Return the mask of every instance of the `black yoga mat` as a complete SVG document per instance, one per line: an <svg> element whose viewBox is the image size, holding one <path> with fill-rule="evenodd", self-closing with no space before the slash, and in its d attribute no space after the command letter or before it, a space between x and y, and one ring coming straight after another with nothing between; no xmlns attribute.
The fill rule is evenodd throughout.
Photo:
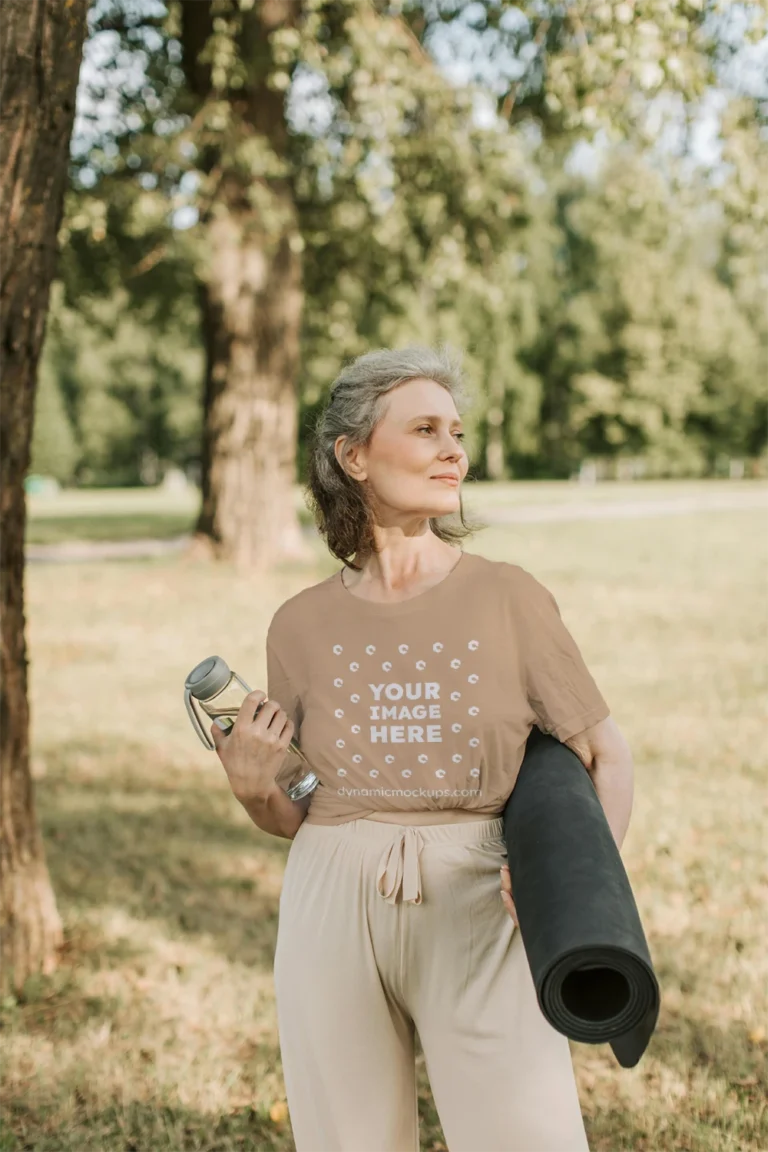
<svg viewBox="0 0 768 1152"><path fill-rule="evenodd" d="M637 1065L656 1026L660 1004L659 987L629 880L589 773L574 752L553 737L533 727L515 786L503 810L504 832L518 924L542 1013L556 1030L576 1041L595 1044L609 1042L620 1065L627 1068Z"/></svg>

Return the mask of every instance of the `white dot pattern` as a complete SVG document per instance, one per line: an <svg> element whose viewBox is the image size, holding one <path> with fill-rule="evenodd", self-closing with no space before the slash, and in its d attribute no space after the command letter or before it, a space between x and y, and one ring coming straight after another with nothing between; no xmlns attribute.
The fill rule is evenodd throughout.
<svg viewBox="0 0 768 1152"><path fill-rule="evenodd" d="M428 657L412 651L408 643L400 643L395 647L400 659L396 671L397 681L389 683L377 676L375 663L369 661L361 670L361 662L352 658L348 664L354 690L348 696L352 709L349 719L345 708L337 707L332 714L341 724L343 734L336 739L336 747L341 750L347 747L347 737L356 737L353 741L362 751L350 751L348 764L364 766L368 778L375 780L381 773L369 763L383 752L382 741L392 743L396 750L384 753L382 760L386 766L402 764L403 760L429 767L431 774L439 781L448 780L450 765L457 766L456 785L461 786L468 776L476 782L482 774L479 764L472 764L470 750L480 748L481 740L475 735L464 735L465 725L457 720L450 725L450 733L465 744L455 751L443 747L441 698L446 678L463 677L470 699L462 705L463 691L454 686L446 697L470 719L480 716L479 674L473 670L463 671L464 659L447 651L445 641L439 640L432 643ZM376 644L366 644L362 650L367 658L379 655ZM413 777L413 767L398 767L400 777L407 781ZM393 660L382 659L379 666L382 673L392 673ZM467 653L478 652L480 641L473 639L466 644ZM345 688L344 678L336 677L332 683L337 690ZM336 643L332 648L334 655L344 655L344 646ZM348 775L347 767L340 766L336 772L341 778ZM429 751L416 751L414 745L427 743ZM427 673L424 677L408 677L414 673Z"/></svg>

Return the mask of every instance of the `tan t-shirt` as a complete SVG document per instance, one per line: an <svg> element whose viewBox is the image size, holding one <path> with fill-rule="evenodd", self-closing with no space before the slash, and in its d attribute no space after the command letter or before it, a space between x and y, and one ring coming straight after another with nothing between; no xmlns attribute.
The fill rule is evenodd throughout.
<svg viewBox="0 0 768 1152"><path fill-rule="evenodd" d="M422 594L394 603L373 603L356 596L341 582L341 571L291 597L274 614L267 635L268 698L277 700L295 724L294 736L321 782L313 793L308 818L330 826L380 812L464 809L489 818L499 814L513 789L533 725L563 741L607 717L610 711L561 616L553 595L526 570L515 564L465 552L448 576Z"/></svg>

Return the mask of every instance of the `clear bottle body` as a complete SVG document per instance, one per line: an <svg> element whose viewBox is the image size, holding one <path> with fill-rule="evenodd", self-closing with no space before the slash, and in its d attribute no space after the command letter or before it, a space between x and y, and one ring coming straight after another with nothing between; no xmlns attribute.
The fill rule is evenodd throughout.
<svg viewBox="0 0 768 1152"><path fill-rule="evenodd" d="M220 721L219 725L226 733L232 728L242 705L244 699L250 690L236 673L232 672L228 682L216 695L198 702L211 719Z"/></svg>
<svg viewBox="0 0 768 1152"><path fill-rule="evenodd" d="M293 799L298 799L311 793L320 781L311 769L296 740L292 737L283 762L275 777L275 782ZM233 726L245 697L251 690L236 673L232 672L229 681L217 694L204 701L198 701L208 715L218 721L223 730L228 732ZM254 716L257 716L265 700L255 710Z"/></svg>

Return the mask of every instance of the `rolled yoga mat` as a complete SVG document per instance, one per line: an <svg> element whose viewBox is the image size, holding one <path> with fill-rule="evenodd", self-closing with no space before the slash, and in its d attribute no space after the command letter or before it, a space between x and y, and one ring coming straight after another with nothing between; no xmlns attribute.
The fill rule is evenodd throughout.
<svg viewBox="0 0 768 1152"><path fill-rule="evenodd" d="M541 1011L554 1028L571 1039L592 1044L609 1042L620 1065L628 1069L638 1063L656 1026L660 1004L659 987L629 880L591 777L577 755L554 737L533 727L515 786L503 810L504 832L517 919Z"/></svg>

